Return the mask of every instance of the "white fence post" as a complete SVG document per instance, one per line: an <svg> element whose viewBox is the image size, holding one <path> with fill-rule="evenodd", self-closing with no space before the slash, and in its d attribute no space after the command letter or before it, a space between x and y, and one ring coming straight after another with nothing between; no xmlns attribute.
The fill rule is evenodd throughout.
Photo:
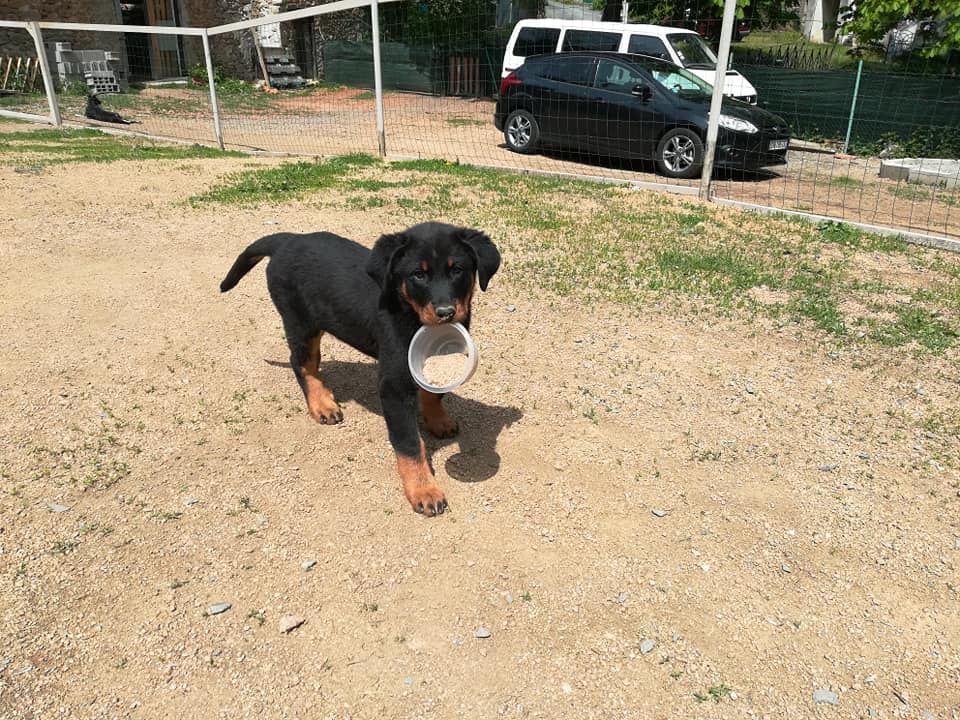
<svg viewBox="0 0 960 720"><path fill-rule="evenodd" d="M210 49L208 30L204 29L201 35L205 58L205 62L208 79L209 90L216 138L220 149L224 150L224 144L222 128L217 98L211 52Z"/></svg>
<svg viewBox="0 0 960 720"><path fill-rule="evenodd" d="M378 150L381 158L386 157L384 113L380 43L380 34L378 4L379 0L370 0L374 72L376 119L378 138Z"/></svg>
<svg viewBox="0 0 960 720"><path fill-rule="evenodd" d="M725 0L715 80L709 114L706 146L700 188L700 198L704 200L710 200L711 186L719 125L719 117L721 113L725 76L728 67L733 26L736 9L736 0Z"/></svg>
<svg viewBox="0 0 960 720"><path fill-rule="evenodd" d="M50 122L56 126L62 126L62 121L54 84L48 59L43 43L41 30L38 22L34 21L27 24L27 29L34 41L41 70L50 111Z"/></svg>

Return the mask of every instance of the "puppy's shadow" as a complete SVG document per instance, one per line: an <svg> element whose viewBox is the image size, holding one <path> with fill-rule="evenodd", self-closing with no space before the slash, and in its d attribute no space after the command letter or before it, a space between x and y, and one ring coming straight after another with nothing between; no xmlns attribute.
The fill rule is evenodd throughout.
<svg viewBox="0 0 960 720"><path fill-rule="evenodd" d="M421 426L421 433L426 444L429 461L436 449L457 443L459 450L448 458L444 467L449 476L463 482L482 482L494 476L499 470L501 458L496 451L496 442L502 431L522 417L522 412L517 407L492 405L453 394L445 396L444 405L449 415L459 422L460 432L456 437L443 439L436 438ZM320 368L321 377L341 404L350 401L356 402L370 411L382 416L382 410L377 391L377 365L373 362L322 361ZM271 366L289 368L289 363L267 360Z"/></svg>

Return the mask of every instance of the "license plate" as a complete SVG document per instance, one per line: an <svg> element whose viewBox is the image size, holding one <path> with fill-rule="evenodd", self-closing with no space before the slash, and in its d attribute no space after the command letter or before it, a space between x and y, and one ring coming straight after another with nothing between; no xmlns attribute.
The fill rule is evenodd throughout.
<svg viewBox="0 0 960 720"><path fill-rule="evenodd" d="M783 140L776 140L770 141L769 146L769 150L782 150L787 149L789 141L785 139Z"/></svg>

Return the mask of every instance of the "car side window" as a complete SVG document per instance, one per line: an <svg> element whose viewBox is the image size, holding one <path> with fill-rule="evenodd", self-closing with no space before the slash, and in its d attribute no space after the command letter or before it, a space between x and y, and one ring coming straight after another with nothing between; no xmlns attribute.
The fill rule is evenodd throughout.
<svg viewBox="0 0 960 720"><path fill-rule="evenodd" d="M635 86L641 84L648 84L644 76L639 72L624 65L608 59L600 59L596 79L596 87L606 90L630 94Z"/></svg>
<svg viewBox="0 0 960 720"><path fill-rule="evenodd" d="M540 73L544 78L558 82L580 85L593 85L596 64L593 58L587 57L557 57L551 62L544 64Z"/></svg>
<svg viewBox="0 0 960 720"><path fill-rule="evenodd" d="M618 51L622 34L607 32L570 29L565 33L562 50L567 51Z"/></svg>
<svg viewBox="0 0 960 720"><path fill-rule="evenodd" d="M515 42L513 52L514 56L523 57L551 53L555 52L560 34L560 28L523 27L519 33Z"/></svg>
<svg viewBox="0 0 960 720"><path fill-rule="evenodd" d="M664 44L659 38L642 35L631 35L628 46L628 52L634 54L640 54L669 60L670 56Z"/></svg>

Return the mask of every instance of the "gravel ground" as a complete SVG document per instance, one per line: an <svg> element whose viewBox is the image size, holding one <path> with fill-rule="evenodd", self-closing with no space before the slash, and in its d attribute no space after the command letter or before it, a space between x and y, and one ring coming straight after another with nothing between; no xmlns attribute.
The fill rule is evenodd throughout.
<svg viewBox="0 0 960 720"><path fill-rule="evenodd" d="M55 166L31 175L0 167L0 434L0 718L861 718L960 718L958 423L960 357L955 349L938 358L879 348L867 363L818 343L815 331L734 322L704 311L624 313L622 308L521 291L510 266L517 249L503 236L504 269L474 304L481 368L448 405L463 429L458 440L427 442L453 513L429 521L411 512L401 495L375 392L374 366L344 345L325 343L325 378L344 406L345 424L324 428L310 421L289 368L280 328L259 269L222 297L216 286L240 249L265 232L332 229L367 243L408 223L390 207L353 210L334 194L254 209L194 209L181 202L232 170L273 160L231 160ZM637 205L654 213L662 199L638 192Z"/></svg>

